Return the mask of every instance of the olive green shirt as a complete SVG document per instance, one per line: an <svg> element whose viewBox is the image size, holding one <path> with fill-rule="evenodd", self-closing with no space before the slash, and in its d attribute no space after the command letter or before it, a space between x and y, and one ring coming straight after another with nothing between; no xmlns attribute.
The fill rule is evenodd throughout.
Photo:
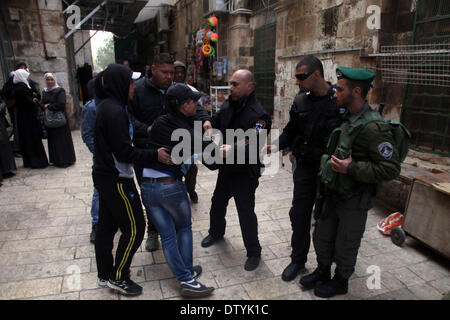
<svg viewBox="0 0 450 320"><path fill-rule="evenodd" d="M398 153L395 144L391 128L389 124L381 121L369 122L359 133L355 139L352 146L352 161L347 170L347 174L357 181L364 183L377 184L384 181L388 181L396 178L400 173L401 168ZM344 117L344 122L347 121L353 122L359 119L364 113L373 110L367 102L353 115L349 113Z"/></svg>

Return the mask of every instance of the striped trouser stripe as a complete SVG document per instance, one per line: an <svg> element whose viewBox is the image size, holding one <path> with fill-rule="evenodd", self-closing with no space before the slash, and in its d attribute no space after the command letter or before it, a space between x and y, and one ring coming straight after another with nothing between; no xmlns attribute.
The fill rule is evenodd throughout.
<svg viewBox="0 0 450 320"><path fill-rule="evenodd" d="M130 203L123 190L123 184L119 183L117 183L117 188L119 193L123 199L124 201L128 216L130 220L131 224L131 236L130 241L127 246L125 251L121 262L116 272L116 280L121 280L121 273L124 266L128 258L135 241L136 235L136 224L133 213L132 207Z"/></svg>

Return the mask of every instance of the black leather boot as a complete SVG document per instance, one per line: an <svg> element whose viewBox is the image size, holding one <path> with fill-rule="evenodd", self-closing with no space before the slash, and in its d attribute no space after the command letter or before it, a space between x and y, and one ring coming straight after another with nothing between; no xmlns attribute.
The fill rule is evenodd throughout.
<svg viewBox="0 0 450 320"><path fill-rule="evenodd" d="M319 265L312 273L301 278L299 282L304 288L308 290L314 288L318 282L326 282L330 280L331 278L331 268L332 267L328 266L327 267Z"/></svg>
<svg viewBox="0 0 450 320"><path fill-rule="evenodd" d="M343 278L338 275L339 274L334 274L336 275L330 281L319 284L315 287L314 294L319 297L324 298L328 298L332 297L336 295L345 294L348 292L348 279Z"/></svg>

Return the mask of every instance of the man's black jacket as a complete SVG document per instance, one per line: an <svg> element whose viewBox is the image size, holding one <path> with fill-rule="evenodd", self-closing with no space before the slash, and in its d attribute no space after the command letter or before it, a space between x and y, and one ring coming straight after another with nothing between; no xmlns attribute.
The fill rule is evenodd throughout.
<svg viewBox="0 0 450 320"><path fill-rule="evenodd" d="M271 128L272 122L271 118L267 113L262 105L256 98L253 92L240 102L233 101L230 97L223 103L218 113L213 116L211 121L213 128L219 129L223 135L224 143L232 146L235 151L235 155L234 164L227 164L219 165L219 169L231 172L236 172L247 173L254 177L260 177L260 169L263 165L259 162L259 146L263 146L266 141L260 141L261 136L257 133L262 129L266 129L268 134ZM239 146L239 142L235 141L226 141L226 129L241 129L245 131L249 129L256 130L257 134L257 142L258 144L256 149L258 162L257 164L249 164L250 153L251 149L249 144ZM239 148L245 148L245 164L236 164L236 156Z"/></svg>
<svg viewBox="0 0 450 320"><path fill-rule="evenodd" d="M134 139L134 143L136 146L144 148L148 146L149 141L149 137L147 133L147 128L152 125L158 117L167 113L167 95L165 94L166 90L164 92L153 83L151 79L144 78L139 80L134 95L133 100L129 102L129 110L132 116L132 120L135 131ZM199 105L197 105L197 113L191 120L195 120L206 121L211 119L208 112Z"/></svg>

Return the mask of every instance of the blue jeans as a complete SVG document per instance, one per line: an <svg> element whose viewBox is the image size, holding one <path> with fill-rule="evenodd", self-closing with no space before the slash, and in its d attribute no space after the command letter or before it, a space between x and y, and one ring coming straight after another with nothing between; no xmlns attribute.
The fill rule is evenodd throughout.
<svg viewBox="0 0 450 320"><path fill-rule="evenodd" d="M159 233L160 233L163 251L167 262L172 272L179 281L188 281L193 279L191 273L193 261L193 242L191 216L191 211L186 189L185 185L180 180L173 184L153 183L144 181L141 185L141 194L144 205Z"/></svg>
<svg viewBox="0 0 450 320"><path fill-rule="evenodd" d="M91 209L92 225L96 225L98 223L99 213L99 195L98 191L94 186L93 192Z"/></svg>

